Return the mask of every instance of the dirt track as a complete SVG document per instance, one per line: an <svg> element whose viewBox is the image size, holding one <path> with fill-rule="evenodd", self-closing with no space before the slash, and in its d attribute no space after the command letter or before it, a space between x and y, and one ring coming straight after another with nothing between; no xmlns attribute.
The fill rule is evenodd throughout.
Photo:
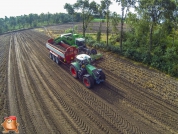
<svg viewBox="0 0 178 134"><path fill-rule="evenodd" d="M178 133L178 81L163 74L142 67L134 64L121 58L115 57L109 53L105 53L104 59L98 62L96 66L103 69L106 75L106 82L100 85L96 85L93 89L89 90L79 81L75 79L69 74L69 70L67 66L63 65L57 66L49 57L49 53L45 46L46 41L49 37L41 33L36 32L32 30L28 30L0 36L0 63L1 77L0 82L1 86L1 96L4 97L4 103L1 103L1 122L3 122L3 117L11 115L16 115L20 124L19 129L20 133L29 134L33 133L44 134L55 134L59 133L64 134L76 134L81 133L85 134L92 133L100 134L105 133L117 134L121 133L136 134L144 133L153 134L163 134Z"/></svg>

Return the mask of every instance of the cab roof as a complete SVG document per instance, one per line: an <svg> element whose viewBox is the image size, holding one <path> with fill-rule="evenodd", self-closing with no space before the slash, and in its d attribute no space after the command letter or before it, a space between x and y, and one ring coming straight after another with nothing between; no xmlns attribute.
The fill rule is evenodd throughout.
<svg viewBox="0 0 178 134"><path fill-rule="evenodd" d="M85 41L85 39L83 38L76 38L76 40L81 41Z"/></svg>
<svg viewBox="0 0 178 134"><path fill-rule="evenodd" d="M81 55L77 55L76 58L82 61L88 59L92 58L88 55L86 54L79 54Z"/></svg>

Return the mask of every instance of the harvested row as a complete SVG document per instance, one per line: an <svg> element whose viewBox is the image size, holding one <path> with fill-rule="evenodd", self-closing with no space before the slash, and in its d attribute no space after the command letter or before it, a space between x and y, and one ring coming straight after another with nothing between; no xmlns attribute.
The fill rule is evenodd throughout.
<svg viewBox="0 0 178 134"><path fill-rule="evenodd" d="M31 119L29 115L28 110L26 106L24 95L23 96L22 89L23 91L21 84L18 82L20 82L20 78L18 68L16 56L15 47L16 46L15 41L15 35L12 35L10 47L11 48L9 52L8 72L8 96L9 100L8 101L9 113L7 114L11 115L15 115L17 116L19 121L21 125L20 130L20 132L26 133L33 132L35 133L36 131L33 130L34 125L31 123ZM28 122L27 126L25 126L25 120L28 120ZM27 127L28 126L30 127Z"/></svg>
<svg viewBox="0 0 178 134"><path fill-rule="evenodd" d="M10 44L9 39L10 41L10 36L8 36L2 35L4 36L0 36L0 122L2 123L4 119L8 114L7 105L7 86L8 88L7 79L7 74L8 68L7 70L8 62L8 53ZM0 131L2 131L2 129L0 126Z"/></svg>
<svg viewBox="0 0 178 134"><path fill-rule="evenodd" d="M178 98L178 93L177 95L178 87L178 82L174 79L168 77L165 75L161 73L149 70L146 69L142 67L138 67L130 63L126 62L125 63L123 59L118 59L110 57L111 56L106 55L105 59L99 65L107 70L113 74L117 75L118 76L139 87L140 88L150 90L148 91L154 94L155 94L160 97L166 101L170 101L168 102L171 103L175 106L178 106L178 102L177 104ZM168 78L170 79L168 80L167 80Z"/></svg>
<svg viewBox="0 0 178 134"><path fill-rule="evenodd" d="M30 46L29 42L25 42L26 46L24 47L27 47L23 49L25 57L29 62L29 65L31 66L27 66L27 70L29 73L29 77L34 86L33 89L37 89L33 91L33 94L35 94L36 98L41 98L38 100L40 100L39 102L41 106L42 112L47 115L46 117L48 121L51 126L51 128L53 131L53 133L65 133L65 131L63 131L60 123L65 123L65 127L67 127L66 120L62 115L61 117L56 117L56 112L58 116L61 115L59 114L63 115L59 107L56 107L57 102L53 99L55 98L49 95L52 93L46 91L52 89L51 85L49 82L49 80L44 81L45 79L40 75L42 75L40 70L42 69L38 67L40 62L35 55L34 51L31 48L31 44ZM27 48L32 50L30 53L26 50ZM51 112L51 108L52 109L56 109L59 110L54 112L53 110ZM72 130L71 127L69 131L69 132ZM56 130L60 128L60 131ZM45 99L48 98L50 99ZM70 126L70 124L68 125Z"/></svg>
<svg viewBox="0 0 178 134"><path fill-rule="evenodd" d="M119 63L114 59L116 58L104 58L104 61L102 61L96 66L104 68L105 71L107 75L108 81L108 82L112 83L112 86L119 88L118 92L123 92L127 91L124 89L128 89L127 97L123 99L130 103L128 104L130 105L136 109L140 109L142 113L148 114L149 118L152 117L154 121L154 119L158 120L158 122L157 123L162 125L165 129L169 130L171 127L173 132L178 129L177 126L178 122L177 118L178 112L177 113L178 107L168 99L162 98L158 95L161 94L156 92L151 92L148 90L142 87L138 86L138 83L145 83L144 78L143 76L143 79L137 79L137 78L132 82L130 82L130 79L136 78L131 74L137 69L140 70L135 66L127 63L122 61L124 60L120 60L121 63ZM148 71L147 73L146 69L142 68L142 70L146 73L148 74L152 73L156 73L155 72ZM132 66L132 70L128 71L129 70L125 71L125 69L130 68L127 66ZM122 74L116 73L117 70L119 73L119 69L121 70ZM117 84L115 83L117 80ZM170 92L172 92L171 90L170 88ZM176 83L175 79L174 82ZM126 72L126 74L123 73ZM139 74L140 73L136 74L139 75ZM158 76L157 79L159 79ZM111 62L114 61L116 62Z"/></svg>

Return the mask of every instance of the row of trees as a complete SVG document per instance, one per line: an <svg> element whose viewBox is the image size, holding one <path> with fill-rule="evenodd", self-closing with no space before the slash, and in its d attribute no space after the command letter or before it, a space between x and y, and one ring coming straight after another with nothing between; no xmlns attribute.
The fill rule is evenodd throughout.
<svg viewBox="0 0 178 134"><path fill-rule="evenodd" d="M126 33L126 37L125 35L126 40L124 43L124 48L127 53L127 56L136 60L141 61L174 76L178 76L178 28L178 1L176 0L140 0L137 6L135 6L136 13L135 14L131 13L129 13L127 18L126 20L129 25L131 29L129 33Z"/></svg>
<svg viewBox="0 0 178 134"><path fill-rule="evenodd" d="M23 15L15 17L9 17L8 19L7 15L5 18L0 18L0 34L10 31L15 30L27 28L32 28L47 25L49 25L63 23L71 22L72 20L72 19L71 15L64 13L54 13L56 14L46 13L48 14L41 13L40 15L36 14ZM74 21L81 21L81 18L80 13L76 13L74 17Z"/></svg>

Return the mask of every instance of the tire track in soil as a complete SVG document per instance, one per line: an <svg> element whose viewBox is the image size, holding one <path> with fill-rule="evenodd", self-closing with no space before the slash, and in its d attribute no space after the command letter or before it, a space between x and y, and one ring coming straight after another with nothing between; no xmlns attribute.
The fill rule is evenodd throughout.
<svg viewBox="0 0 178 134"><path fill-rule="evenodd" d="M7 80L8 64L8 53L10 44L9 41L10 40L10 36L5 35L1 35L3 36L0 36L0 122L2 123L4 121L4 117L7 117L8 116L7 99L7 89L8 85ZM1 126L0 131L3 131L3 129Z"/></svg>
<svg viewBox="0 0 178 134"><path fill-rule="evenodd" d="M8 97L9 99L8 103L9 115L13 115L17 116L18 120L19 124L20 122L19 132L21 133L25 133L36 132L32 129L34 128L32 123L31 122L31 118L28 117L30 117L25 103L24 102L24 97L21 91L22 91L22 87L21 86L18 82L20 81L19 74L17 66L15 50L14 36L16 36L13 34L11 39L9 51L8 71ZM28 126L24 126L25 122L25 120L28 120L27 125Z"/></svg>
<svg viewBox="0 0 178 134"><path fill-rule="evenodd" d="M27 124L26 127L27 127L26 129L30 128L29 132L39 133L43 132L42 133L48 132L46 131L51 132L47 129L45 129L46 127L44 124L44 120L40 118L40 114L38 112L41 110L39 109L38 111L38 107L36 103L37 102L36 99L34 99L30 92L30 85L28 85L28 79L26 76L25 71L23 65L23 56L19 54L22 54L19 48L19 44L17 35L18 34L14 35L14 48L15 46L14 55L15 59L14 59L16 63L14 64L17 66L14 70L14 72L20 71L16 74L14 75L18 75L15 79L16 81L14 82L18 84L15 85L18 85L16 89L14 90L22 90L17 93L17 97L14 100L13 105L14 107L11 107L10 108L11 113L15 113L18 114L17 110L14 108L16 105L16 102L18 107L19 105L19 109L21 109L21 106L25 107L25 110L22 110L22 112L21 116L24 117L26 114L27 118L22 120L22 127L23 125L23 124ZM22 106L17 103L21 103L22 101ZM22 132L26 133L22 130L21 132ZM31 123L26 123L26 122L30 122ZM35 100L36 102L33 101ZM17 78L18 76L18 80ZM17 100L18 98L18 102ZM38 123L38 127L37 125Z"/></svg>
<svg viewBox="0 0 178 134"><path fill-rule="evenodd" d="M47 92L46 95L43 93L47 90L49 90L51 89L47 87L46 83L43 82L43 79L40 74L36 66L37 66L34 61L33 62L34 57L28 55L32 55L35 53L30 53L25 50L26 48L24 50L24 54L27 61L29 61L30 68L28 65L28 71L30 75L29 76L34 86L33 90L34 89L36 89L36 90L32 92L36 95L36 97L40 98L40 101L38 102L42 102L41 104L41 108L44 110L46 117L49 117L48 120L50 122L51 128L52 129L54 133L60 133L57 129L61 128L60 129L61 133L67 133L64 131L62 131L62 128L60 123L61 122L64 123L65 121L65 120L62 116L61 119L58 120L58 117L56 117L56 113L59 115L59 114L61 110L59 109L58 108L59 112L58 110L55 114L53 111L49 111L52 109L54 109L54 106L53 108L49 106L49 104L48 100L45 98L49 98L52 99L52 98ZM28 44L29 43L25 42L26 46L28 46ZM47 97L44 97L45 95ZM50 104L50 105L54 105L52 104ZM60 125L55 125L58 124ZM48 107L47 105L48 103ZM49 108L50 110L48 110ZM72 130L71 128L70 130ZM39 91L40 90L42 91ZM56 110L56 107L55 108ZM56 122L57 121L59 122ZM59 121L60 120L60 122Z"/></svg>
<svg viewBox="0 0 178 134"><path fill-rule="evenodd" d="M30 85L28 79L26 72L26 71L23 65L23 61L25 61L24 58L24 56L22 52L20 48L22 48L24 44L20 44L20 43L24 43L18 40L18 37L15 38L16 46L17 46L16 49L16 53L19 54L18 57L17 58L18 68L21 75L20 79L22 87L23 87L23 92L25 100L28 110L29 114L30 114L31 118L33 118L32 122L34 125L35 130L36 128L37 133L44 133L49 129L44 129L47 128L49 126L43 117L46 117L41 115L41 109L37 109L39 108L38 102L31 92L30 91L32 90ZM22 57L21 58L20 60L20 56ZM38 126L36 125L37 123L38 125ZM21 55L20 54L21 54L23 55Z"/></svg>
<svg viewBox="0 0 178 134"><path fill-rule="evenodd" d="M71 76L70 75L70 77L71 77ZM86 90L86 89L85 88L85 90Z"/></svg>

